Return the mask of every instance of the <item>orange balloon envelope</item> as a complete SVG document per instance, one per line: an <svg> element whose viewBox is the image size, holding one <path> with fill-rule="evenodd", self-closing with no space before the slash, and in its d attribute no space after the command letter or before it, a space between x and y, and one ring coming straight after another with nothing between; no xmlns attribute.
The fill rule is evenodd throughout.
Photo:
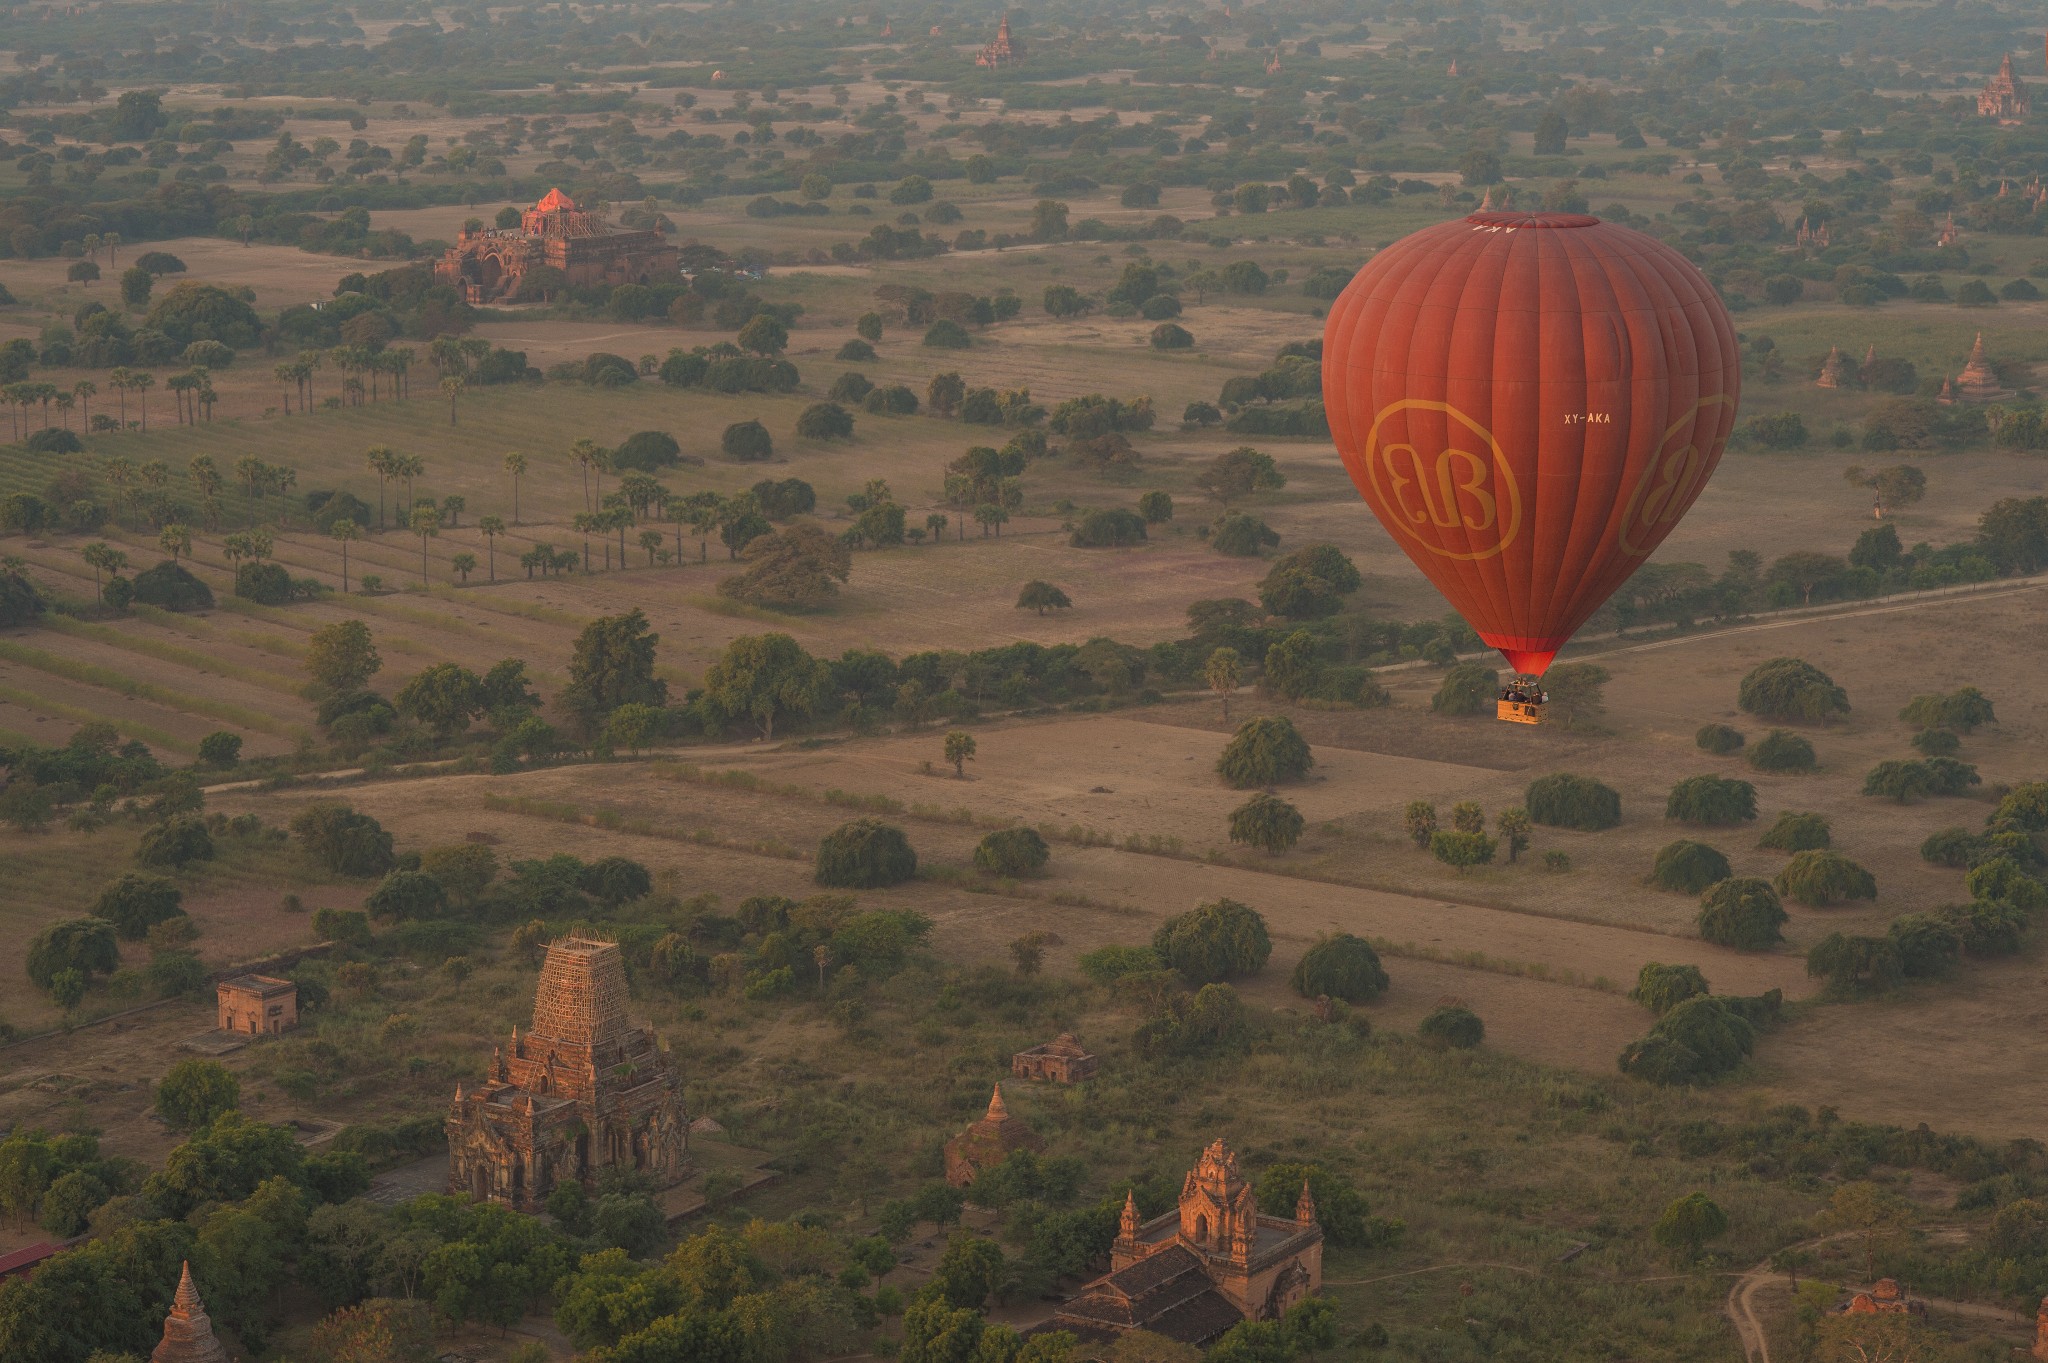
<svg viewBox="0 0 2048 1363"><path fill-rule="evenodd" d="M1540 675L1578 627L1646 560L1702 491L1734 426L1741 368L1733 326L1711 285L1685 257L1647 235L1582 214L1482 212L1414 233L1381 251L1359 272L1331 309L1324 333L1323 386L1331 433L1353 482L1387 531L1465 619L1519 673Z"/></svg>

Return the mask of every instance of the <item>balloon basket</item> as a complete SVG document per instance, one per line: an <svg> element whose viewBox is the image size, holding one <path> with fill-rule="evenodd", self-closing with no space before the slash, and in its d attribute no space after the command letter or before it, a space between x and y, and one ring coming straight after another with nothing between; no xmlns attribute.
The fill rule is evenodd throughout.
<svg viewBox="0 0 2048 1363"><path fill-rule="evenodd" d="M1502 722L1539 726L1543 721L1542 712L1547 697L1538 679L1517 677L1498 695L1496 706L1496 719Z"/></svg>

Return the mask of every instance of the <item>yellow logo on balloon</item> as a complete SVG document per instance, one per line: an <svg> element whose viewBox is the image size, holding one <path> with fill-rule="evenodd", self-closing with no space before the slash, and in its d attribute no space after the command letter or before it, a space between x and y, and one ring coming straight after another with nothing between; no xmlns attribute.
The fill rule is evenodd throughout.
<svg viewBox="0 0 2048 1363"><path fill-rule="evenodd" d="M1709 453L1701 449L1696 435L1700 415L1710 407L1733 406L1734 399L1725 393L1705 398L1664 432L1655 454L1632 491L1619 529L1618 544L1628 555L1648 555L1691 504L1707 474L1712 459ZM1692 437L1678 443L1681 432L1692 432Z"/></svg>
<svg viewBox="0 0 2048 1363"><path fill-rule="evenodd" d="M1498 555L1517 535L1523 515L1519 490L1501 445L1485 427L1446 402L1406 398L1381 409L1368 433L1362 457L1375 504L1385 509L1385 519L1432 553L1453 560L1474 561ZM1420 448L1406 441L1382 442L1382 430L1391 417L1412 410L1445 415L1448 441L1444 448ZM1435 537L1463 531L1472 547L1464 551L1442 546ZM1458 443L1459 428L1475 438L1476 451Z"/></svg>

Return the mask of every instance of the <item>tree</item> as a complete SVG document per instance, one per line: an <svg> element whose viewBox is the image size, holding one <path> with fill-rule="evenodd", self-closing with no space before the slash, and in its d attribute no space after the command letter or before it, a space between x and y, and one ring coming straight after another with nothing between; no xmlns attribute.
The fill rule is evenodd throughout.
<svg viewBox="0 0 2048 1363"><path fill-rule="evenodd" d="M1890 798L1903 805L1935 793L1937 785L1934 771L1927 762L1914 760L1887 760L1879 764L1867 774L1862 789L1864 795Z"/></svg>
<svg viewBox="0 0 2048 1363"><path fill-rule="evenodd" d="M1434 803L1423 800L1413 800L1404 807L1403 819L1405 832L1420 850L1429 850L1433 838L1438 830L1438 817Z"/></svg>
<svg viewBox="0 0 2048 1363"><path fill-rule="evenodd" d="M1034 206L1027 233L1032 240L1042 242L1064 240L1068 234L1068 206L1064 203L1048 198L1040 198Z"/></svg>
<svg viewBox="0 0 2048 1363"><path fill-rule="evenodd" d="M727 457L740 462L762 462L773 456L773 441L767 429L758 419L728 425L721 438L721 448Z"/></svg>
<svg viewBox="0 0 2048 1363"><path fill-rule="evenodd" d="M304 663L305 669L316 685L329 694L345 694L360 691L381 667L381 660L366 624L359 620L350 619L323 626L310 637Z"/></svg>
<svg viewBox="0 0 2048 1363"><path fill-rule="evenodd" d="M240 1083L227 1068L215 1061L192 1058L175 1062L156 1087L154 1098L155 1108L173 1130L189 1132L209 1126L221 1114L239 1108Z"/></svg>
<svg viewBox="0 0 2048 1363"><path fill-rule="evenodd" d="M1050 851L1045 839L1034 829L1027 827L1014 827L992 831L984 837L974 851L974 862L977 868L990 874L1014 878L1039 874L1050 859Z"/></svg>
<svg viewBox="0 0 2048 1363"><path fill-rule="evenodd" d="M1678 840L1661 849L1656 856L1650 879L1658 888L1696 894L1731 875L1731 869L1725 856L1711 846L1691 840Z"/></svg>
<svg viewBox="0 0 2048 1363"><path fill-rule="evenodd" d="M1216 770L1229 786L1241 789L1303 779L1315 763L1308 745L1288 718L1275 716L1253 718L1240 726L1217 760Z"/></svg>
<svg viewBox="0 0 2048 1363"><path fill-rule="evenodd" d="M1511 864L1515 862L1520 852L1527 849L1530 844L1531 820L1527 810L1517 807L1500 812L1496 819L1496 830L1498 837L1507 845L1508 859Z"/></svg>
<svg viewBox="0 0 2048 1363"><path fill-rule="evenodd" d="M1780 815L1778 819L1759 841L1759 846L1768 849L1793 852L1828 848L1831 840L1831 828L1828 818L1817 813L1788 811Z"/></svg>
<svg viewBox="0 0 2048 1363"><path fill-rule="evenodd" d="M764 532L749 537L739 555L747 567L741 572L721 580L718 590L721 595L771 609L794 611L818 609L837 596L838 584L849 580L853 555L844 541L811 524L795 524L772 532L762 523Z"/></svg>
<svg viewBox="0 0 2048 1363"><path fill-rule="evenodd" d="M1975 686L1965 686L1950 694L1937 693L1916 695L1899 713L1900 720L1920 727L1945 729L1967 735L1981 725L1995 722L1995 713L1991 701Z"/></svg>
<svg viewBox="0 0 2048 1363"><path fill-rule="evenodd" d="M1422 1019L1417 1028L1419 1038L1440 1049L1473 1049L1484 1040L1484 1024L1477 1014L1462 1004L1446 1003L1439 1005Z"/></svg>
<svg viewBox="0 0 2048 1363"><path fill-rule="evenodd" d="M28 977L38 988L49 989L56 974L64 970L76 970L87 978L111 973L119 967L119 952L114 925L101 917L83 917L51 923L30 940L23 964Z"/></svg>
<svg viewBox="0 0 2048 1363"><path fill-rule="evenodd" d="M1139 513L1150 526L1169 522L1173 519L1174 507L1171 495L1161 490L1152 490L1141 495L1137 504Z"/></svg>
<svg viewBox="0 0 2048 1363"><path fill-rule="evenodd" d="M1166 921L1156 930L1152 945L1161 958L1192 984L1207 984L1253 975L1262 970L1271 954L1271 940L1264 918L1251 907L1226 897L1198 904L1195 909Z"/></svg>
<svg viewBox="0 0 2048 1363"><path fill-rule="evenodd" d="M705 697L731 716L749 718L761 727L762 737L771 741L778 716L810 714L822 698L831 673L827 664L812 657L787 634L775 633L756 636L741 636L733 640L705 673Z"/></svg>
<svg viewBox="0 0 2048 1363"><path fill-rule="evenodd" d="M1782 939L1781 929L1790 918L1769 882L1756 878L1728 878L1711 885L1703 896L1695 927L1703 940L1740 950L1765 951Z"/></svg>
<svg viewBox="0 0 2048 1363"><path fill-rule="evenodd" d="M1591 832L1614 827L1621 822L1620 798L1617 792L1594 779L1566 773L1556 773L1538 779L1529 786L1525 796L1525 807L1534 823Z"/></svg>
<svg viewBox="0 0 2048 1363"><path fill-rule="evenodd" d="M1319 937L1303 956L1291 979L1292 989L1305 999L1325 996L1355 1004L1369 1003L1388 988L1389 979L1374 948L1364 939L1349 933L1340 932Z"/></svg>
<svg viewBox="0 0 2048 1363"><path fill-rule="evenodd" d="M1877 1258L1898 1242L1912 1222L1913 1208L1905 1200L1867 1181L1853 1181L1837 1186L1820 1219L1826 1228L1852 1232L1860 1238L1866 1258L1866 1281L1877 1277Z"/></svg>
<svg viewBox="0 0 2048 1363"><path fill-rule="evenodd" d="M605 723L603 737L605 744L613 750L624 748L636 755L660 733L663 722L663 711L658 707L637 703L628 703L613 710Z"/></svg>
<svg viewBox="0 0 2048 1363"><path fill-rule="evenodd" d="M1653 1238L1681 1264L1689 1264L1696 1260L1706 1243L1726 1233L1729 1223L1725 1212L1703 1193L1695 1192L1680 1197L1667 1206L1653 1227Z"/></svg>
<svg viewBox="0 0 2048 1363"><path fill-rule="evenodd" d="M183 815L152 826L145 831L137 847L136 861L143 866L181 867L193 861L210 860L215 857L215 847L204 821L195 816Z"/></svg>
<svg viewBox="0 0 2048 1363"><path fill-rule="evenodd" d="M1698 730L1695 737L1696 746L1702 750L1717 755L1724 755L1740 750L1747 740L1741 732L1725 724L1711 723Z"/></svg>
<svg viewBox="0 0 2048 1363"><path fill-rule="evenodd" d="M1311 544L1279 558L1257 589L1259 597L1269 612L1290 619L1317 619L1333 614L1341 607L1343 597L1357 591L1363 580L1351 560L1329 544Z"/></svg>
<svg viewBox="0 0 2048 1363"><path fill-rule="evenodd" d="M218 770L229 770L238 765L243 741L240 735L225 731L220 731L206 735L200 740L198 756L201 763Z"/></svg>
<svg viewBox="0 0 2048 1363"><path fill-rule="evenodd" d="M1652 962L1640 967L1637 984L1628 996L1661 1017L1686 999L1710 993L1706 979L1695 965L1668 965Z"/></svg>
<svg viewBox="0 0 2048 1363"><path fill-rule="evenodd" d="M1750 749L1747 760L1752 767L1760 771L1775 772L1809 772L1815 769L1816 758L1812 743L1802 736L1785 730L1775 729Z"/></svg>
<svg viewBox="0 0 2048 1363"><path fill-rule="evenodd" d="M1667 799L1665 819L1701 825L1730 825L1756 818L1755 788L1746 781L1701 774L1675 784Z"/></svg>
<svg viewBox="0 0 2048 1363"><path fill-rule="evenodd" d="M854 432L854 419L845 408L834 402L820 402L807 407L798 418L796 432L800 438L816 440L851 439Z"/></svg>
<svg viewBox="0 0 2048 1363"><path fill-rule="evenodd" d="M1271 457L1249 446L1241 446L1216 457L1196 480L1196 485L1227 508L1234 502L1261 491L1275 491L1285 486L1286 480Z"/></svg>
<svg viewBox="0 0 2048 1363"><path fill-rule="evenodd" d="M1042 580L1034 580L1025 584L1021 590L1016 605L1018 609L1032 609L1042 617L1050 610L1070 609L1073 602L1061 588Z"/></svg>
<svg viewBox="0 0 2048 1363"><path fill-rule="evenodd" d="M142 940L155 924L184 915L182 892L175 882L165 877L127 873L103 890L92 906L92 915L111 923L119 936L128 940Z"/></svg>
<svg viewBox="0 0 2048 1363"><path fill-rule="evenodd" d="M964 779L964 763L974 758L977 746L974 737L965 731L956 730L946 733L943 743L944 759L956 767L956 779Z"/></svg>
<svg viewBox="0 0 2048 1363"><path fill-rule="evenodd" d="M1497 674L1491 666L1476 662L1460 662L1450 668L1431 700L1432 709L1441 715L1466 716L1491 712L1499 686Z"/></svg>
<svg viewBox="0 0 2048 1363"><path fill-rule="evenodd" d="M1747 712L1771 719L1814 722L1848 713L1850 708L1845 689L1836 685L1826 673L1802 660L1783 657L1763 662L1744 677L1739 687L1738 704Z"/></svg>
<svg viewBox="0 0 2048 1363"><path fill-rule="evenodd" d="M1222 707L1222 718L1227 722L1230 695L1240 686L1240 656L1235 648L1219 647L1212 652L1204 664L1203 677L1205 684L1220 700Z"/></svg>
<svg viewBox="0 0 2048 1363"><path fill-rule="evenodd" d="M427 667L410 679L396 697L397 709L427 727L439 742L445 742L466 728L472 720L483 713L482 681L475 673L455 663L441 663Z"/></svg>
<svg viewBox="0 0 2048 1363"><path fill-rule="evenodd" d="M823 887L861 889L882 888L907 881L916 875L918 858L900 829L873 819L859 819L841 825L820 841L813 877Z"/></svg>
<svg viewBox="0 0 2048 1363"><path fill-rule="evenodd" d="M435 917L445 911L448 902L445 890L437 879L423 872L399 869L388 873L366 899L365 908L374 917L400 923Z"/></svg>
<svg viewBox="0 0 2048 1363"><path fill-rule="evenodd" d="M1490 863L1494 857L1497 845L1495 840L1481 833L1440 830L1431 835L1429 850L1434 858L1462 873L1470 867Z"/></svg>
<svg viewBox="0 0 2048 1363"><path fill-rule="evenodd" d="M1547 696L1545 712L1561 721L1568 732L1579 719L1597 720L1604 711L1604 686L1611 678L1610 671L1595 663L1575 663L1553 666L1542 676L1542 686Z"/></svg>
<svg viewBox="0 0 2048 1363"><path fill-rule="evenodd" d="M335 802L320 802L305 806L292 819L289 828L309 857L320 867L335 874L357 878L381 877L396 865L392 836L376 819Z"/></svg>
<svg viewBox="0 0 2048 1363"><path fill-rule="evenodd" d="M1811 907L1822 907L1852 899L1875 899L1877 892L1874 877L1863 867L1833 851L1809 850L1795 853L1774 881L1778 893Z"/></svg>
<svg viewBox="0 0 2048 1363"><path fill-rule="evenodd" d="M779 356L788 348L789 336L787 328L771 313L761 312L755 314L740 330L735 339L740 348L765 358Z"/></svg>
<svg viewBox="0 0 2048 1363"><path fill-rule="evenodd" d="M563 705L577 715L587 730L595 731L614 708L629 702L661 706L667 701L667 683L654 675L655 652L660 636L651 631L644 613L637 607L623 615L602 617L589 623L577 637L569 665L569 685L562 695Z"/></svg>
<svg viewBox="0 0 2048 1363"><path fill-rule="evenodd" d="M1305 820L1296 807L1271 793L1259 792L1229 815L1229 838L1232 843L1240 843L1259 848L1274 855L1291 848L1299 842L1305 827Z"/></svg>

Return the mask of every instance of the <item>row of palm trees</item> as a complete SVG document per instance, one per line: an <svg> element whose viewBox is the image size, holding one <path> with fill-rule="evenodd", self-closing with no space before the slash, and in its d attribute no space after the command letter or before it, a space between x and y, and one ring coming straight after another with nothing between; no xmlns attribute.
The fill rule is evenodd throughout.
<svg viewBox="0 0 2048 1363"><path fill-rule="evenodd" d="M96 384L88 380L80 380L67 390L54 383L42 381L23 381L0 387L0 401L9 407L10 422L13 439L20 440L28 434L32 420L29 410L40 406L42 410L42 429L50 426L50 409L54 407L65 428L69 429L71 411L79 408L89 428L90 422L90 402L99 392Z"/></svg>

